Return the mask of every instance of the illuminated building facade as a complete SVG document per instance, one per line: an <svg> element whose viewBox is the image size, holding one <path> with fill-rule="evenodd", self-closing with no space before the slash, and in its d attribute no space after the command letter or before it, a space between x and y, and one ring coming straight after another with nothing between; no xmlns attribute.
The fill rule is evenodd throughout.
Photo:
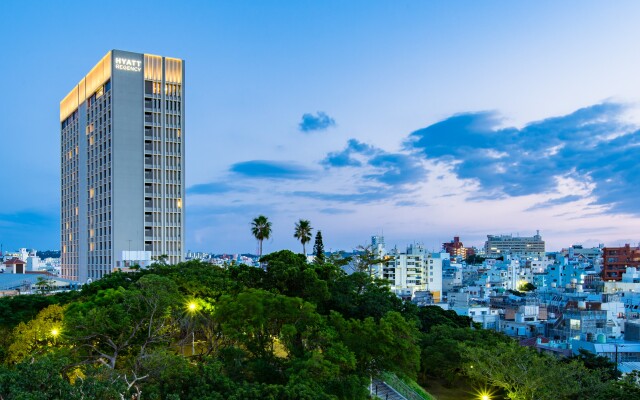
<svg viewBox="0 0 640 400"><path fill-rule="evenodd" d="M125 267L132 258L139 259L141 251L151 257L166 255L169 263L182 262L184 247L184 61L174 58L113 50L108 52L60 103L61 144L61 269L63 277L83 282L100 278L117 267Z"/></svg>
<svg viewBox="0 0 640 400"><path fill-rule="evenodd" d="M455 236L452 241L443 243L442 246L443 251L449 254L453 258L458 257L462 257L463 259L467 257L475 254L474 248L469 248L465 247L458 236Z"/></svg>
<svg viewBox="0 0 640 400"><path fill-rule="evenodd" d="M497 258L501 256L535 257L541 260L545 255L545 243L537 230L536 235L530 237L526 237L507 235L487 235L487 240L485 243L485 253L487 258Z"/></svg>

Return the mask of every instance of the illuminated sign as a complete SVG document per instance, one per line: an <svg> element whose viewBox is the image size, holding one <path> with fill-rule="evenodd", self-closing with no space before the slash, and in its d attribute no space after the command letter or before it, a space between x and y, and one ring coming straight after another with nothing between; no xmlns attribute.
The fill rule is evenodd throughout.
<svg viewBox="0 0 640 400"><path fill-rule="evenodd" d="M142 69L142 60L136 60L124 58L120 58L116 57L115 60L115 68L119 70L129 71L136 72L140 72Z"/></svg>

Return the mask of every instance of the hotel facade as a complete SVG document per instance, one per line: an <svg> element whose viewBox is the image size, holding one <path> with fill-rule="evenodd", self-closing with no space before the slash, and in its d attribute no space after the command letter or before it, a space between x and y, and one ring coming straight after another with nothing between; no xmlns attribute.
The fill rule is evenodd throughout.
<svg viewBox="0 0 640 400"><path fill-rule="evenodd" d="M184 251L184 61L175 58L113 50L106 54L60 103L61 145L61 271L64 278L85 282L101 278L115 268L148 262L151 258L166 255L169 263L182 262Z"/></svg>

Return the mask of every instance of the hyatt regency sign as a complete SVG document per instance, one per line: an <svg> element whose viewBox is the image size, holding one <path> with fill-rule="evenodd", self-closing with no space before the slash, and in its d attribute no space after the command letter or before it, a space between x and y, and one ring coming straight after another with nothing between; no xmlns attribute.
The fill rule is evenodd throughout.
<svg viewBox="0 0 640 400"><path fill-rule="evenodd" d="M142 62L143 61L116 57L115 60L115 68L119 70L129 71L136 72L140 72L142 68Z"/></svg>

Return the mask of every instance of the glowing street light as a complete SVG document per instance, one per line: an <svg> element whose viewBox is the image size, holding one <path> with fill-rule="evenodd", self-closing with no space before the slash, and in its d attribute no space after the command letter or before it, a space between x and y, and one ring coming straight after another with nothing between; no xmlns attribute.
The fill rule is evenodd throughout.
<svg viewBox="0 0 640 400"><path fill-rule="evenodd" d="M479 400L491 400L490 394L488 392L484 391L483 391L478 394L479 398Z"/></svg>
<svg viewBox="0 0 640 400"><path fill-rule="evenodd" d="M191 301L187 304L187 308L188 312L192 314L196 312L198 307L197 303L195 301ZM195 331L192 330L192 357L195 353Z"/></svg>
<svg viewBox="0 0 640 400"><path fill-rule="evenodd" d="M53 338L54 343L55 345L57 341L57 337L61 334L60 333L59 329L54 327L50 332L50 333Z"/></svg>

